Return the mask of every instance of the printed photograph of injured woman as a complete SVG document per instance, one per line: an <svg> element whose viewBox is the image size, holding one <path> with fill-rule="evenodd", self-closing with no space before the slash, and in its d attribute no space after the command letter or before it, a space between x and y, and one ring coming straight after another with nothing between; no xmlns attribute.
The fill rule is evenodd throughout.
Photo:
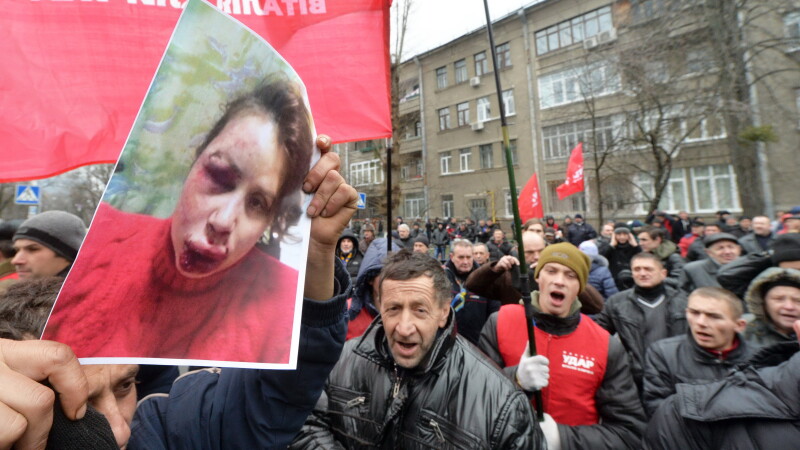
<svg viewBox="0 0 800 450"><path fill-rule="evenodd" d="M87 362L122 362L257 367L290 367L295 361L309 223L304 211L301 185L315 155L313 123L302 83L285 61L258 37L241 28L228 17L209 14L190 15L188 10L182 17L144 103L76 261L51 313L43 338L69 344L79 358L101 358ZM213 8L201 2L191 2L192 8Z"/></svg>

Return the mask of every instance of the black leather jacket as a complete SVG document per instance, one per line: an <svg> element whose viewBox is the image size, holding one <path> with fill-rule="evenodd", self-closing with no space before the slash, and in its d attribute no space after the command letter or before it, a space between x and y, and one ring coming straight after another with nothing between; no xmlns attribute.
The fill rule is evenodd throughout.
<svg viewBox="0 0 800 450"><path fill-rule="evenodd" d="M752 355L751 349L745 341L743 336L737 335L739 345L723 359L701 348L692 337L690 332L683 336L676 336L658 341L651 346L646 353L644 373L644 406L648 416L652 415L660 404L668 397L676 392L676 384L681 383L688 383L699 384L712 382L724 378L731 369L737 365L746 362Z"/></svg>
<svg viewBox="0 0 800 450"><path fill-rule="evenodd" d="M362 337L348 341L340 359L331 373L321 400L291 447L295 449L376 449L438 449L442 448L475 449L536 449L545 447L542 435L527 398L479 351L455 333L452 309L448 325L441 329L428 357L414 370L405 370L395 365L386 344L385 333L379 316Z"/></svg>

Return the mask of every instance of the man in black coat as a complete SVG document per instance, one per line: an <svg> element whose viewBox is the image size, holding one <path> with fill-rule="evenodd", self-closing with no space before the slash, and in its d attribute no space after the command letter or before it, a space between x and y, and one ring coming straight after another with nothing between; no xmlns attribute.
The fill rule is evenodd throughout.
<svg viewBox="0 0 800 450"><path fill-rule="evenodd" d="M733 367L748 360L751 356L751 350L741 333L747 323L742 318L743 309L741 301L730 292L718 287L704 287L696 290L689 296L686 316L690 332L681 336L676 336L654 343L646 353L644 385L644 406L648 415L652 415L660 404L668 397L675 393L675 386L679 383L707 383L724 378Z"/></svg>
<svg viewBox="0 0 800 450"><path fill-rule="evenodd" d="M644 448L656 450L664 449L705 450L738 448L745 449L785 449L796 448L800 438L800 356L798 342L785 342L761 349L751 361L752 366L746 367L717 382L701 385L677 384L677 393L665 401L649 422L644 441ZM794 328L796 335L800 336L800 321L795 321Z"/></svg>
<svg viewBox="0 0 800 450"><path fill-rule="evenodd" d="M568 226L568 235L567 237L568 241L577 247L584 241L597 237L597 233L594 228L583 220L583 216L577 213L574 217L573 223Z"/></svg>

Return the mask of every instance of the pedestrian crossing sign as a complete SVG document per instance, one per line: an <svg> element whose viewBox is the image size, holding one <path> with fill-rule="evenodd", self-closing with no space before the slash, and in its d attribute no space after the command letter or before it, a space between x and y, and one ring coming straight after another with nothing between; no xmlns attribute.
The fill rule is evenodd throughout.
<svg viewBox="0 0 800 450"><path fill-rule="evenodd" d="M15 203L22 205L38 205L40 202L40 186L24 185L17 185L16 188Z"/></svg>
<svg viewBox="0 0 800 450"><path fill-rule="evenodd" d="M358 197L357 208L360 209L365 209L366 207L366 193L358 193Z"/></svg>

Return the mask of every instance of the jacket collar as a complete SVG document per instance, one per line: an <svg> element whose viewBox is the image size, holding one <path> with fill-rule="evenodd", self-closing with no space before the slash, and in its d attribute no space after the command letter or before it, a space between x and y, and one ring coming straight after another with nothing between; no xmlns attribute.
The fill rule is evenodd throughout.
<svg viewBox="0 0 800 450"><path fill-rule="evenodd" d="M734 365L744 361L749 349L744 338L740 333L736 333L736 338L738 341L738 346L734 349L730 351L725 359L721 359L713 353L699 346L693 337L690 328L687 326L687 338L691 345L693 352L693 358L698 362L702 364L723 364Z"/></svg>
<svg viewBox="0 0 800 450"><path fill-rule="evenodd" d="M572 333L577 327L580 322L581 318L580 310L581 304L577 297L572 305L568 316L563 318L548 314L542 312L539 303L539 292L535 291L531 293L531 301L534 312L534 322L535 326L546 333L558 336L566 335Z"/></svg>

